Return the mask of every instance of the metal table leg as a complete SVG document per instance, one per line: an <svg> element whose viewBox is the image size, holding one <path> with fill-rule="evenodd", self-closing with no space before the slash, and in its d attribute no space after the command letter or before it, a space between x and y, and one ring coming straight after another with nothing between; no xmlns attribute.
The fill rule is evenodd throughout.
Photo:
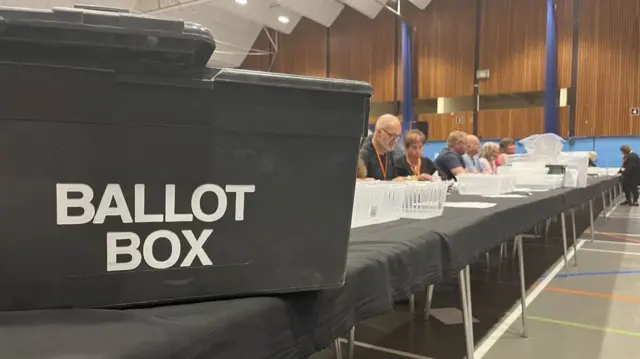
<svg viewBox="0 0 640 359"><path fill-rule="evenodd" d="M578 267L577 242L576 224L575 221L575 210L573 209L571 210L572 222L572 226L573 242L572 246L574 249L574 265Z"/></svg>
<svg viewBox="0 0 640 359"><path fill-rule="evenodd" d="M564 211L561 215L562 236L564 253L563 252L565 274L569 275L568 274L568 269L567 248L567 240L566 225L565 214Z"/></svg>
<svg viewBox="0 0 640 359"><path fill-rule="evenodd" d="M354 358L355 340L355 327L356 326L352 327L349 333L347 351L347 357L348 359L352 359Z"/></svg>
<svg viewBox="0 0 640 359"><path fill-rule="evenodd" d="M409 309L411 314L415 314L415 294L411 294L409 298Z"/></svg>
<svg viewBox="0 0 640 359"><path fill-rule="evenodd" d="M611 209L613 209L614 203L614 201L613 190L609 190L608 192L610 200L610 205Z"/></svg>
<svg viewBox="0 0 640 359"><path fill-rule="evenodd" d="M341 344L339 339L335 339L337 340L334 340L334 346L336 355L336 359L343 359L342 350Z"/></svg>
<svg viewBox="0 0 640 359"><path fill-rule="evenodd" d="M462 309L463 313L465 333L466 349L467 355L467 359L474 359L474 352L473 323L473 319L471 314L470 301L470 297L469 295L470 289L468 288L467 275L469 267L467 266L459 272L459 282L461 294Z"/></svg>
<svg viewBox="0 0 640 359"><path fill-rule="evenodd" d="M518 250L519 269L520 281L521 302L521 306L522 310L521 313L522 329L521 333L522 337L526 338L528 336L527 332L526 321L526 300L525 277L523 255L523 241L522 236L516 239Z"/></svg>
<svg viewBox="0 0 640 359"><path fill-rule="evenodd" d="M429 320L430 316L431 307L433 295L434 287L434 285L429 285L427 288L425 301L424 316L424 320Z"/></svg>
<svg viewBox="0 0 640 359"><path fill-rule="evenodd" d="M592 199L590 200L589 201L590 220L590 225L591 241L593 242L595 238L594 235L594 220L593 203L593 199Z"/></svg>

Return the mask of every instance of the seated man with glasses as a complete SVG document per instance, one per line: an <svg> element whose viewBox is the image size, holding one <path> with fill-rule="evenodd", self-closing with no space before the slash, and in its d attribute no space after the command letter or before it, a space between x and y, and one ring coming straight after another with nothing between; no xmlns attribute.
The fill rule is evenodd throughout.
<svg viewBox="0 0 640 359"><path fill-rule="evenodd" d="M393 154L396 143L401 134L401 121L395 116L388 114L379 117L376 122L373 135L366 139L361 151L361 157L366 167L368 177L378 180L395 180L397 176L395 160Z"/></svg>

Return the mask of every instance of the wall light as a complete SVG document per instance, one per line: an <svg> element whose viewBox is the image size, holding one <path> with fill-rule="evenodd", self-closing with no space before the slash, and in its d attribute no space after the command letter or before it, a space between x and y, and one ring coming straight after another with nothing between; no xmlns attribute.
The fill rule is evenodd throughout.
<svg viewBox="0 0 640 359"><path fill-rule="evenodd" d="M281 16L278 17L278 21L284 24L288 24L290 21L290 19L286 16L281 15Z"/></svg>
<svg viewBox="0 0 640 359"><path fill-rule="evenodd" d="M237 4L244 5L248 4L247 3L247 0L234 0Z"/></svg>

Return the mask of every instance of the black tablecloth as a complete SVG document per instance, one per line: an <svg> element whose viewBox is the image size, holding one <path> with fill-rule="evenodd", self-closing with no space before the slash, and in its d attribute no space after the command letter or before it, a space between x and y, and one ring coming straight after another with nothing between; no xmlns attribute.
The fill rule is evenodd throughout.
<svg viewBox="0 0 640 359"><path fill-rule="evenodd" d="M480 254L508 238L528 230L537 222L571 208L573 203L599 197L600 192L614 186L618 180L609 178L594 182L586 189L565 189L533 194L525 198L508 199L450 195L449 201L477 201L498 203L494 208L484 209L447 208L441 217L422 221L404 220L355 229L350 243L346 284L341 289L268 297L227 300L135 310L64 310L4 313L0 315L0 358L23 359L63 358L68 359L201 359L303 358L329 345L335 337L344 334L359 321L391 310L394 301L441 279L444 270L461 269Z"/></svg>
<svg viewBox="0 0 640 359"><path fill-rule="evenodd" d="M344 334L359 321L391 310L394 301L441 279L441 239L434 233L429 231L424 221L402 220L353 230L349 251L346 285L341 289L268 297L240 299L132 310L66 310L4 313L0 315L0 358L15 359L55 358L76 359L168 359L213 358L220 359L287 358L303 358L329 345L336 336Z"/></svg>
<svg viewBox="0 0 640 359"><path fill-rule="evenodd" d="M494 247L505 241L531 229L543 220L560 214L593 198L599 197L601 192L614 186L618 182L618 178L607 177L589 181L589 185L585 188L565 188L546 191L529 193L523 198L510 198L490 197L450 194L446 202L491 202L497 204L493 207L484 209L466 208L446 208L442 216L429 220L429 228L440 235L444 242L443 262L445 266L444 271L455 271L460 270L473 261L481 254L485 253Z"/></svg>
<svg viewBox="0 0 640 359"><path fill-rule="evenodd" d="M602 193L611 189L620 183L622 177L618 176L613 177L607 176L605 177L593 178L589 178L588 182L589 186L582 188L578 188L567 191L565 196L569 207L572 208L579 206L586 203L591 199L600 200Z"/></svg>

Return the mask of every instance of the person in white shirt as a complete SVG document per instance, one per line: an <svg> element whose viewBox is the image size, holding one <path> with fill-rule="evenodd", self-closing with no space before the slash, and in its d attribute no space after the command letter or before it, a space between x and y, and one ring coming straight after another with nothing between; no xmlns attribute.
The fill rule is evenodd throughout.
<svg viewBox="0 0 640 359"><path fill-rule="evenodd" d="M472 173L483 173L479 160L478 155L480 147L480 142L477 136L471 135L467 135L467 150L463 157L463 158L467 172Z"/></svg>

